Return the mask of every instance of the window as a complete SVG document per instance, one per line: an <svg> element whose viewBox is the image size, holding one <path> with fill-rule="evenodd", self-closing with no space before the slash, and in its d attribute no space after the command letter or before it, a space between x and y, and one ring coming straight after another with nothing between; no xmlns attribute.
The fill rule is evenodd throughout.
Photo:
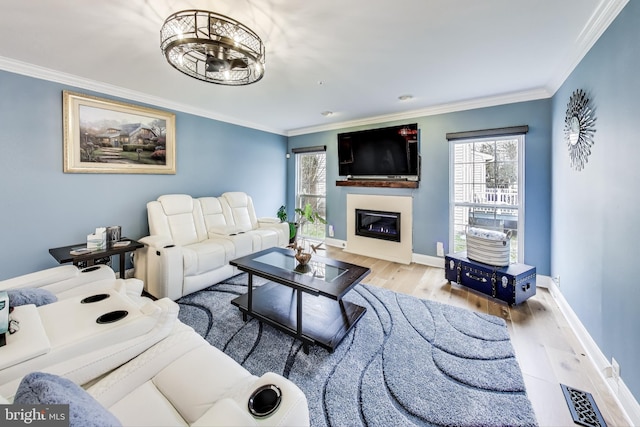
<svg viewBox="0 0 640 427"><path fill-rule="evenodd" d="M521 262L524 258L524 220L523 195L524 133L515 135L493 136L458 139L447 136L450 141L450 245L454 252L466 251L465 231L468 226L511 232L511 262Z"/></svg>
<svg viewBox="0 0 640 427"><path fill-rule="evenodd" d="M313 147L304 149L294 149L296 166L296 208L303 208L307 203L311 204L312 209L316 211L324 218L326 218L326 154L324 147ZM305 223L302 228L298 230L298 236L322 240L326 238L325 229L325 225L316 221L315 223Z"/></svg>

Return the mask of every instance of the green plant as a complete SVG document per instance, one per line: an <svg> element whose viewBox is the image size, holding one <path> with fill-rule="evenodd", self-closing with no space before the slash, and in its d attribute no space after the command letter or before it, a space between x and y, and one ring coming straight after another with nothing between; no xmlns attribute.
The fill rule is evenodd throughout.
<svg viewBox="0 0 640 427"><path fill-rule="evenodd" d="M318 211L314 211L310 203L306 203L305 208L296 208L295 212L297 215L297 220L296 222L299 227L301 227L307 222L314 223L317 221L323 224L326 224L326 219L321 216Z"/></svg>
<svg viewBox="0 0 640 427"><path fill-rule="evenodd" d="M288 220L288 216L285 205L282 205L278 210L276 215L281 222L287 222L289 226L289 242L292 243L295 239L297 232L297 224L293 222L288 222Z"/></svg>
<svg viewBox="0 0 640 427"><path fill-rule="evenodd" d="M290 232L289 236L291 244L295 239L298 228L301 227L308 222L313 223L318 222L326 225L326 219L321 216L318 211L314 211L310 203L308 203L302 208L296 208L294 211L296 215L296 222L289 222L289 228ZM286 210L286 206L282 205L278 210L276 215L281 222L288 222L288 215Z"/></svg>
<svg viewBox="0 0 640 427"><path fill-rule="evenodd" d="M278 219L282 222L286 222L288 218L286 207L287 206L283 205L278 209L277 214Z"/></svg>

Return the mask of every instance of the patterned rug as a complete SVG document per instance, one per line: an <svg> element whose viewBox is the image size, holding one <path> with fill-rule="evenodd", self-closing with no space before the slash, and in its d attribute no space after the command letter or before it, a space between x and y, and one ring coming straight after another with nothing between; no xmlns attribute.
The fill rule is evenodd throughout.
<svg viewBox="0 0 640 427"><path fill-rule="evenodd" d="M300 342L269 326L252 319L245 323L240 312L229 301L247 291L247 274L241 274L225 281L180 299L180 319L255 375L261 375L268 371L277 372L297 384L307 396L312 426L529 426L537 424L503 319L362 284L356 286L344 299L367 308L367 312L332 354L319 346L311 346L308 355L304 353ZM254 278L254 286L263 284L260 278Z"/></svg>

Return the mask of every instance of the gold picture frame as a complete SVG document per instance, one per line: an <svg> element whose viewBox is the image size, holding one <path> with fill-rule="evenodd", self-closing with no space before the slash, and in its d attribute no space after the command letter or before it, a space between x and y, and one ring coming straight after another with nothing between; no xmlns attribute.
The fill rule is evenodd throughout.
<svg viewBox="0 0 640 427"><path fill-rule="evenodd" d="M175 114L164 111L68 91L63 91L64 137L64 173L107 173L130 174L176 174L175 157Z"/></svg>

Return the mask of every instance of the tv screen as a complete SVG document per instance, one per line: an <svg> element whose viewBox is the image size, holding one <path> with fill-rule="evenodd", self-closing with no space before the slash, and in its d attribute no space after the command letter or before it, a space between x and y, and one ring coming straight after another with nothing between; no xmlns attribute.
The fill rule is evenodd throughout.
<svg viewBox="0 0 640 427"><path fill-rule="evenodd" d="M339 175L355 177L393 178L417 178L419 174L418 124L409 124L384 128L344 133L338 134Z"/></svg>

